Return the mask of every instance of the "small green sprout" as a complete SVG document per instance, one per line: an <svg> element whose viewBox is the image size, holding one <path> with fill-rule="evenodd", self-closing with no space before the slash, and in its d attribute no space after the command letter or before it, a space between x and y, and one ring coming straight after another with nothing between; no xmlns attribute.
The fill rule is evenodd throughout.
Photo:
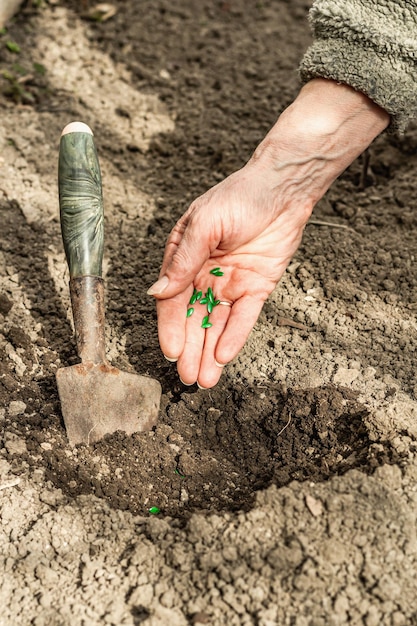
<svg viewBox="0 0 417 626"><path fill-rule="evenodd" d="M148 510L151 515L156 515L160 513L160 509L156 506L153 506L148 509Z"/></svg>
<svg viewBox="0 0 417 626"><path fill-rule="evenodd" d="M181 477L181 478L185 478L185 475L184 475L180 472L178 468L176 468L175 471L175 473Z"/></svg>
<svg viewBox="0 0 417 626"><path fill-rule="evenodd" d="M19 63L15 63L12 65L12 69L15 74L21 74L19 75L24 76L27 74L27 70L21 65Z"/></svg>
<svg viewBox="0 0 417 626"><path fill-rule="evenodd" d="M15 42L11 41L7 41L6 44L7 49L12 52L17 54L20 53L21 49L19 45Z"/></svg>
<svg viewBox="0 0 417 626"><path fill-rule="evenodd" d="M19 103L27 103L32 104L35 100L35 99L31 92L24 88L24 84L18 78L17 74L8 72L7 69L1 73L3 77L9 84L4 90L5 96L10 96L14 100ZM18 69L17 71L19 74L20 72Z"/></svg>
<svg viewBox="0 0 417 626"><path fill-rule="evenodd" d="M45 66L39 63L34 62L33 64L33 68L36 73L43 76L46 72L46 70Z"/></svg>

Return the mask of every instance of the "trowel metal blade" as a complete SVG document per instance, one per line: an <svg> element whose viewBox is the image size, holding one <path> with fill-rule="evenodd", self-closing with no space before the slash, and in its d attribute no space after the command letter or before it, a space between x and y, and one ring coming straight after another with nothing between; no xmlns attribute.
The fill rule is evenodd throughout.
<svg viewBox="0 0 417 626"><path fill-rule="evenodd" d="M106 434L122 431L128 434L150 430L157 423L161 394L161 384L152 378L124 372L107 364L94 365L79 364L69 367L62 368L57 371L56 378L63 416L70 444L84 443L89 444L101 440Z"/></svg>

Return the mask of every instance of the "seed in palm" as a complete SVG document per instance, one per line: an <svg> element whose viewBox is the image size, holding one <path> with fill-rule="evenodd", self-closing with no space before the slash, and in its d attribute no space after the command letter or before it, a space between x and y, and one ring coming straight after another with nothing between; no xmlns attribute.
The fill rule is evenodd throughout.
<svg viewBox="0 0 417 626"><path fill-rule="evenodd" d="M219 277L224 275L224 273L225 272L221 271L220 267L215 267L217 268L213 268L209 273L216 276L220 276Z"/></svg>
<svg viewBox="0 0 417 626"><path fill-rule="evenodd" d="M209 328L213 325L209 320L209 316L217 305L220 304L220 300L215 297L212 287L209 286L206 292L203 297L202 291L197 291L194 287L194 290L189 302L189 305L194 305L198 300L201 305L206 305L208 314L203 318L202 325L201 323L202 328ZM220 266L212 269L209 273L216 276L223 276L224 272L220 270ZM191 307L187 309L187 317L190 317L193 313L195 309Z"/></svg>
<svg viewBox="0 0 417 626"><path fill-rule="evenodd" d="M193 293L190 299L189 304L191 305L195 304L195 302L201 298L202 292L195 289L194 289Z"/></svg>
<svg viewBox="0 0 417 626"><path fill-rule="evenodd" d="M209 315L207 315L203 318L202 322L201 327L205 329L212 327L212 323L209 322Z"/></svg>

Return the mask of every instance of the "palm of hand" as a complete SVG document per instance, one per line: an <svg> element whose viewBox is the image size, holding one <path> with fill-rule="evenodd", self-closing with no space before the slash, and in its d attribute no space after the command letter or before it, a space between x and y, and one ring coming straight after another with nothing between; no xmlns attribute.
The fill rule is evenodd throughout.
<svg viewBox="0 0 417 626"><path fill-rule="evenodd" d="M204 196L186 215L177 232L173 231L170 241L170 261L186 237L195 243L199 239L199 243L209 247L209 256L189 280L185 288L174 296L158 302L159 337L162 350L167 357L173 359L178 358L177 367L182 381L186 384L197 382L202 387L210 387L218 382L222 371L221 366L235 357L243 346L258 317L264 303L280 279L289 261L298 247L309 213L287 207L271 221L272 208L259 205L253 198L243 206L238 204L229 189L227 207L235 207L233 212L225 208L225 202L219 202L217 190L223 192L219 186ZM185 317L194 290L205 295L208 287L212 288L215 300L233 305L218 304L209 315L210 328L202 328L203 319L208 315L207 307L197 302L191 307L195 310L189 318ZM211 269L220 267L224 275L217 277L209 273ZM199 250L194 252L195 256L205 253ZM214 203L215 209L208 213L209 209Z"/></svg>

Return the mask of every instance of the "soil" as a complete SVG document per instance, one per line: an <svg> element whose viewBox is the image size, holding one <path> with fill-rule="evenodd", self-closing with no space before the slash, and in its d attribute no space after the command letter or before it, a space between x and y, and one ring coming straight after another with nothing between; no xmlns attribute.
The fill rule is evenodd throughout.
<svg viewBox="0 0 417 626"><path fill-rule="evenodd" d="M174 223L195 197L241 166L300 87L296 68L310 40L307 0L217 1L168 0L114 1L115 14L103 20L90 19L93 4L53 0L26 4L0 37L0 356L0 487L1 605L0 625L71 626L120 625L337 626L347 624L403 626L416 624L417 560L417 384L414 361L417 339L416 215L414 211L417 127L410 127L404 137L385 134L339 178L315 210L297 254L264 308L246 346L212 390L184 387L158 348L155 307L145 291L158 275L165 240ZM93 128L102 171L105 202L106 339L110 361L121 369L157 378L164 388L158 424L151 432L128 436L118 432L93 445L69 447L54 379L57 368L77 363L69 302L68 277L58 221L57 164L60 131L72 120L82 120Z"/></svg>

